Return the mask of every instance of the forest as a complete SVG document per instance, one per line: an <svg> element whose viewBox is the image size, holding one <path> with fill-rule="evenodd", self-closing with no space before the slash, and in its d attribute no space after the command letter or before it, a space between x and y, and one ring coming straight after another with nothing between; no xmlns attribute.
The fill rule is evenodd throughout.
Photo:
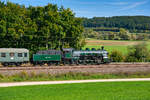
<svg viewBox="0 0 150 100"><path fill-rule="evenodd" d="M149 40L150 38L150 16L116 16L112 17L100 17L86 18L82 18L83 20L83 25L85 28L84 34L86 38L93 38L103 40Z"/></svg>
<svg viewBox="0 0 150 100"><path fill-rule="evenodd" d="M84 27L102 27L117 28L123 28L130 31L132 33L150 33L150 16L115 16L113 17L99 17L87 18L83 18L84 22L84 24L83 22Z"/></svg>
<svg viewBox="0 0 150 100"><path fill-rule="evenodd" d="M34 52L35 51L43 49L60 49L64 47L80 48L85 44L83 34L82 35L84 28L82 25L82 19L80 18L75 17L75 14L68 8L60 7L60 9L57 5L51 4L41 7L40 6L34 7L32 6L26 7L23 5L16 4L9 2L5 3L0 1L0 47L3 48L26 48Z"/></svg>

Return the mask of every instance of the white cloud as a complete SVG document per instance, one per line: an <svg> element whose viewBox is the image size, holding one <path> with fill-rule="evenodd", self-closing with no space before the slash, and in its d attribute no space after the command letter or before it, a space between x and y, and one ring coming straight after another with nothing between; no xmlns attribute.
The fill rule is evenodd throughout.
<svg viewBox="0 0 150 100"><path fill-rule="evenodd" d="M113 3L109 3L107 4L114 5L126 5L130 3L126 2L111 2Z"/></svg>
<svg viewBox="0 0 150 100"><path fill-rule="evenodd" d="M128 10L133 8L137 8L135 7L146 4L148 1L144 1L140 2L136 2L127 6L127 7L122 8L121 10Z"/></svg>

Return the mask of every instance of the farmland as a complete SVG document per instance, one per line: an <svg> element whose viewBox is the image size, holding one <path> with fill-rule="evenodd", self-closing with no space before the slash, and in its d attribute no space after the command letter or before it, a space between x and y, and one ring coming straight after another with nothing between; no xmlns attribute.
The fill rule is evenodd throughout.
<svg viewBox="0 0 150 100"><path fill-rule="evenodd" d="M49 99L54 100L149 100L150 96L150 86L149 88L150 82L107 82L105 83L90 83L70 84L52 85L48 85L30 86L16 87L0 88L0 100L51 100Z"/></svg>
<svg viewBox="0 0 150 100"><path fill-rule="evenodd" d="M131 46L144 42L146 42L148 45L149 50L150 48L150 42L148 41L124 41L110 40L99 40L91 39L87 39L86 42L86 47L85 45L84 49L87 48L101 48L99 47L104 46L107 51L108 49L108 52L110 52L114 50L117 50L123 53L123 54L127 54L128 53L127 49L130 45Z"/></svg>

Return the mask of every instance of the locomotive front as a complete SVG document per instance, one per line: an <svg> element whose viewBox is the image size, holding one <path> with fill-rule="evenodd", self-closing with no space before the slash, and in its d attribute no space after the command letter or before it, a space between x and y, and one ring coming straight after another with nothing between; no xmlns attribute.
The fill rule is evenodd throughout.
<svg viewBox="0 0 150 100"><path fill-rule="evenodd" d="M91 49L93 50L91 50L87 48L86 50L74 51L73 52L73 61L78 64L100 64L109 63L110 61L108 57L108 53L102 46L102 49L95 50L97 49L93 48Z"/></svg>

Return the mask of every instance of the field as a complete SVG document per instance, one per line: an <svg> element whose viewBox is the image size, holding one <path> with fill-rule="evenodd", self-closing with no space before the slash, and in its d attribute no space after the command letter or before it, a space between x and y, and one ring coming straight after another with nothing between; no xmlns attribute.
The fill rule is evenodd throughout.
<svg viewBox="0 0 150 100"><path fill-rule="evenodd" d="M150 96L150 82L108 82L104 83L89 83L71 84L52 85L46 85L32 86L16 87L0 88L0 100L149 100Z"/></svg>
<svg viewBox="0 0 150 100"><path fill-rule="evenodd" d="M101 40L87 39L86 42L86 46L82 49L89 48L101 48L99 47L104 46L107 51L110 52L114 50L116 50L120 51L124 54L127 54L128 53L128 49L126 49L130 46L131 46L141 43L146 42L148 45L149 50L150 48L150 42L148 41L124 41L110 40Z"/></svg>

